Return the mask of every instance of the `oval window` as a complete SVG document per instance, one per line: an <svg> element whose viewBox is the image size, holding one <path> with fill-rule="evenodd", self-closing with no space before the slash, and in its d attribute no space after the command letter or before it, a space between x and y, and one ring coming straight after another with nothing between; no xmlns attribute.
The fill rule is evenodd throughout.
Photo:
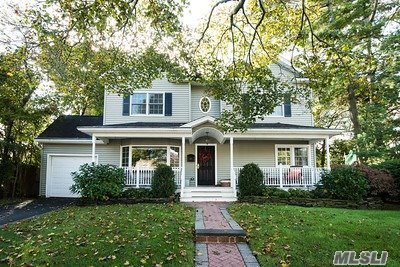
<svg viewBox="0 0 400 267"><path fill-rule="evenodd" d="M211 102L209 98L207 97L202 97L200 100L199 104L200 110L204 113L208 113L210 110L211 106Z"/></svg>

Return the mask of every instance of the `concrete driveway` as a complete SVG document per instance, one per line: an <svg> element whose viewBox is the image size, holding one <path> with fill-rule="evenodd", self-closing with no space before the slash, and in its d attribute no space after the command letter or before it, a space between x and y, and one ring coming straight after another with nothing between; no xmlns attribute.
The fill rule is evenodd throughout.
<svg viewBox="0 0 400 267"><path fill-rule="evenodd" d="M22 201L22 202L10 205L0 205L0 226L36 216L55 210L65 207L74 203L77 199L69 198L37 198L39 199L34 199Z"/></svg>

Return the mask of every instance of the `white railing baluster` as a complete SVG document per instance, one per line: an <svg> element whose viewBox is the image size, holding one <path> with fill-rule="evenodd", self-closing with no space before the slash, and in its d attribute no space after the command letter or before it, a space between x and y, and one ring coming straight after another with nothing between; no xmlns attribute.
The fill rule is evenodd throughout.
<svg viewBox="0 0 400 267"><path fill-rule="evenodd" d="M280 165L277 167L260 167L263 175L263 184L269 186L276 186L281 188L288 187L305 188L316 185L320 180L321 174L326 168L315 168L306 166L304 167L289 167ZM235 167L233 168L237 184L239 174L240 170L244 167Z"/></svg>

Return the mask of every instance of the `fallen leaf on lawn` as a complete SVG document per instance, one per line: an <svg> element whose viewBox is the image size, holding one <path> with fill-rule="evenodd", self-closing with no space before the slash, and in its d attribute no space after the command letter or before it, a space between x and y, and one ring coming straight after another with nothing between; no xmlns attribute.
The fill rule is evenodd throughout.
<svg viewBox="0 0 400 267"><path fill-rule="evenodd" d="M263 249L263 252L266 253L266 254L271 252L272 250L272 244L274 243L269 243L266 245L265 246Z"/></svg>
<svg viewBox="0 0 400 267"><path fill-rule="evenodd" d="M286 244L288 245L284 245L283 248L286 250L290 250L290 245Z"/></svg>
<svg viewBox="0 0 400 267"><path fill-rule="evenodd" d="M187 254L186 250L181 250L180 253L181 256L186 256Z"/></svg>

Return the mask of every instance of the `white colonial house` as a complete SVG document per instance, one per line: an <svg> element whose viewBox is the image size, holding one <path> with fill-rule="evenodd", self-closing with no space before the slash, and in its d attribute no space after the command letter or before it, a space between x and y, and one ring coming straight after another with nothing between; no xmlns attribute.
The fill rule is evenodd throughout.
<svg viewBox="0 0 400 267"><path fill-rule="evenodd" d="M236 185L240 169L247 163L256 163L262 169L265 185L283 188L311 188L319 181L321 172L325 168L329 169L329 138L340 133L340 130L318 128L314 127L312 114L304 103L285 103L275 108L274 113L252 125L243 133L234 133L224 132L215 124L215 120L225 108L229 108L225 103L207 95L204 87L190 82L176 84L163 79L154 81L151 88L135 91L129 98L113 93L106 92L104 99L104 113L102 117L84 116L62 116L55 120L36 140L42 147L40 194L47 197L75 197L69 189L72 184L71 172L78 170L81 164L91 162L116 165L124 168L126 175L126 187L150 187L155 165L159 163L165 163L171 166L175 174L175 180L182 201L235 201L237 196ZM326 139L327 165L323 168L316 168L315 143ZM295 79L291 68L282 63L271 65L272 72L281 78L295 83L300 81Z"/></svg>

